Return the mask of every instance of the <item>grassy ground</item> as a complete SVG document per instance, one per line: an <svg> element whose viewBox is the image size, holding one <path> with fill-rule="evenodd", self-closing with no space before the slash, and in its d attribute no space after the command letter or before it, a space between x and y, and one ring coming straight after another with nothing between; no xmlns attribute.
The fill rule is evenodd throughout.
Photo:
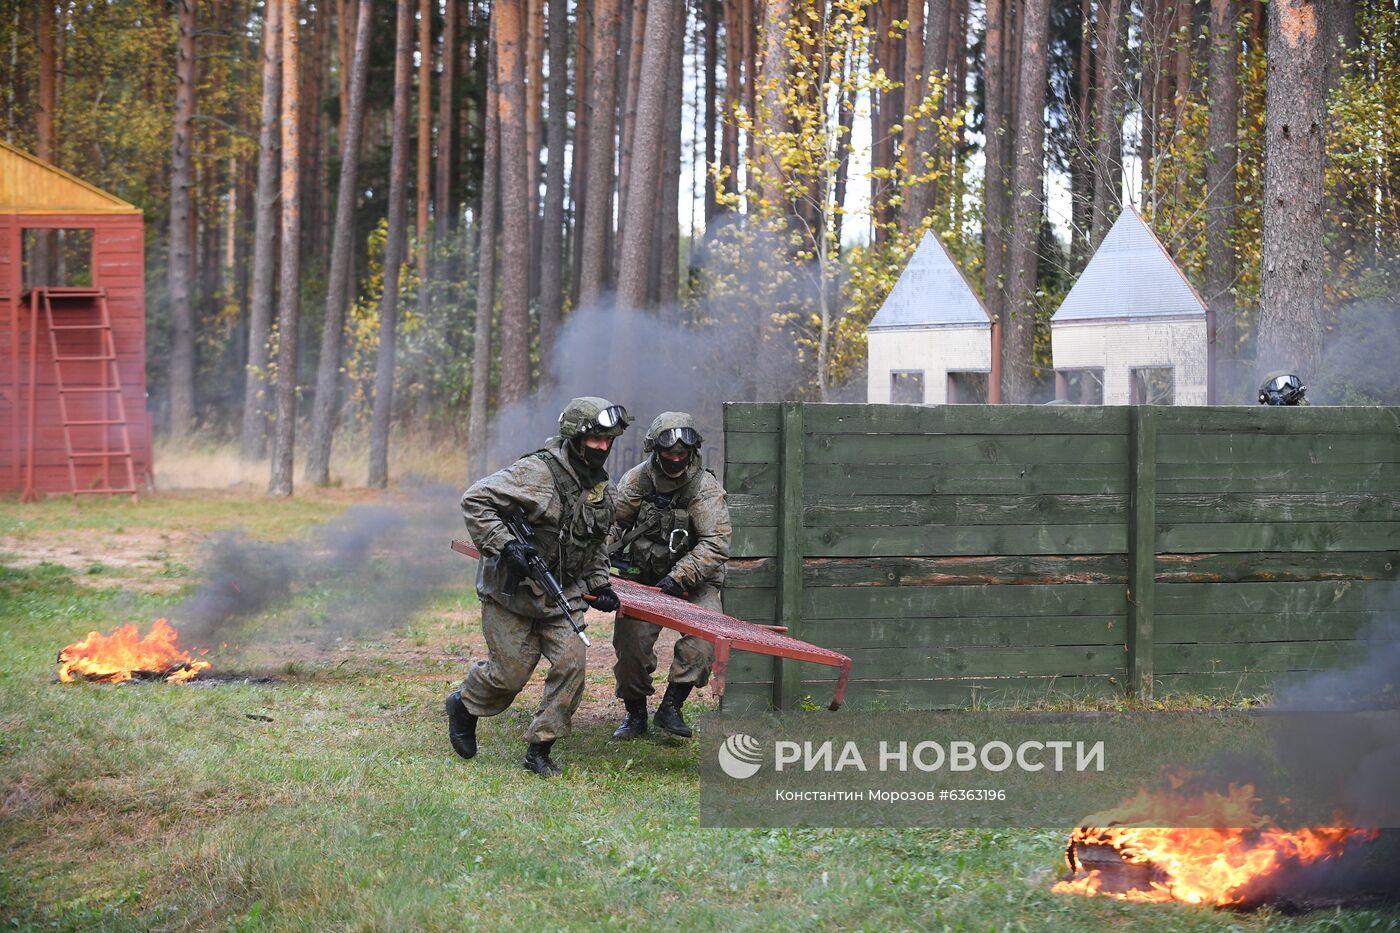
<svg viewBox="0 0 1400 933"><path fill-rule="evenodd" d="M440 596L404 629L329 647L283 634L213 654L215 668L273 675L273 683L216 687L57 685L53 678L55 650L92 630L151 620L169 609L195 580L198 544L214 530L238 526L259 537L284 538L368 496L347 489L274 502L246 491L165 493L136 503L56 500L29 507L0 501L0 921L25 929L489 929L638 928L808 930L981 929L1400 929L1396 915L1332 911L1293 919L1267 913L1236 915L1186 907L1143 906L1051 895L1065 831L723 831L698 828L694 746L656 741L614 744L606 623L600 618L585 702L574 737L559 745L567 777L543 782L517 765L528 702L482 725L483 755L465 764L447 750L440 704L481 644L474 599L466 587Z"/></svg>

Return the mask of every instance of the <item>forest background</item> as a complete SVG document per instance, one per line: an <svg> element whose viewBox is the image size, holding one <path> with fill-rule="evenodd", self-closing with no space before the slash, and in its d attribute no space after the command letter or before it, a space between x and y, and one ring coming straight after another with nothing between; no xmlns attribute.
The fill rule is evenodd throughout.
<svg viewBox="0 0 1400 933"><path fill-rule="evenodd" d="M1217 316L1217 352L1239 404L1259 371L1286 366L1302 373L1315 400L1336 404L1400 403L1400 200L1400 2L1389 0L262 0L6 0L0 3L0 135L142 208L147 221L149 392L164 436L226 438L248 462L270 461L270 492L287 495L299 481L388 483L390 445L424 436L472 450L473 474L536 443L570 393L609 394L648 418L662 407L695 409L715 435L722 400L864 398L865 328L925 230L940 236L1003 326L1003 398L1016 403L1051 397L1048 320L1125 204L1139 209ZM28 281L82 284L81 235L26 241ZM332 449L363 446L362 475L332 476Z"/></svg>

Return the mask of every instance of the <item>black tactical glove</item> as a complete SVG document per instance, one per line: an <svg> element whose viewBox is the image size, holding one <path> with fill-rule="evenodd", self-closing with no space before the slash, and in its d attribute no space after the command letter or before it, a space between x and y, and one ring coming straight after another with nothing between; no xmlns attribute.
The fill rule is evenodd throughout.
<svg viewBox="0 0 1400 933"><path fill-rule="evenodd" d="M615 591L609 583L606 583L589 591L589 595L593 597L591 601L591 607L596 610L604 612L616 612L620 607L620 601Z"/></svg>
<svg viewBox="0 0 1400 933"><path fill-rule="evenodd" d="M516 577L526 577L529 573L529 560L540 555L535 546L513 539L505 544L502 553L502 557L509 573Z"/></svg>
<svg viewBox="0 0 1400 933"><path fill-rule="evenodd" d="M681 599L686 598L688 594L670 575L666 575L657 583L657 588L666 595Z"/></svg>

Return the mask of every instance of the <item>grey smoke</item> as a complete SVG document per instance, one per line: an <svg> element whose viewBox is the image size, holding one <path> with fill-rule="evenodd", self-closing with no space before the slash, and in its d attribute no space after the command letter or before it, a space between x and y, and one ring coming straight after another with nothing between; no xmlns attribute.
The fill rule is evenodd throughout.
<svg viewBox="0 0 1400 933"><path fill-rule="evenodd" d="M804 363L795 352L792 335L771 325L771 315L811 307L811 281L804 276L783 279L782 245L752 230L729 224L712 233L694 256L701 276L720 282L723 296L706 299L694 310L673 306L641 311L617 308L611 296L566 316L546 371L552 380L528 398L503 407L493 419L485 465L472 467L474 478L508 464L522 454L539 448L546 438L556 433L558 414L570 397L597 395L626 406L636 421L615 446L607 467L614 478L642 459L642 440L649 422L662 411L688 411L697 417L705 443L705 460L716 470L723 460L723 403L731 401L768 401L794 397L800 390Z"/></svg>
<svg viewBox="0 0 1400 933"><path fill-rule="evenodd" d="M300 537L280 542L261 542L236 531L215 536L207 543L198 588L170 613L171 622L179 628L185 645L208 646L245 637L242 622L265 614L283 613L296 633L322 641L388 630L404 624L443 589L469 580L470 565L448 547L452 538L465 536L458 504L460 491L439 483L429 483L406 479L407 496L401 501L354 506Z"/></svg>

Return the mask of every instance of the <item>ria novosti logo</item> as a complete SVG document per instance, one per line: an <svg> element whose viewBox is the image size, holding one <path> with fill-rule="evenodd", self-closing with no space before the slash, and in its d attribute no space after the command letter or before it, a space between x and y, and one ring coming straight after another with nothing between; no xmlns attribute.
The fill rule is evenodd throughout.
<svg viewBox="0 0 1400 933"><path fill-rule="evenodd" d="M717 756L720 767L727 776L736 779L747 779L757 773L761 768L762 748L760 741L744 733L736 733L728 736L718 749Z"/></svg>

